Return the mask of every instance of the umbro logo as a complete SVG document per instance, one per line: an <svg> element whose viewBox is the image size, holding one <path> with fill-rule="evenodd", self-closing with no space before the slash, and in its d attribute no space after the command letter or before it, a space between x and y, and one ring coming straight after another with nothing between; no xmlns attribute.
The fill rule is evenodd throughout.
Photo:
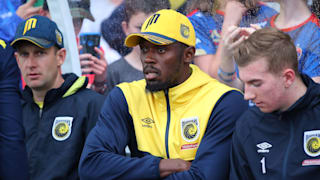
<svg viewBox="0 0 320 180"><path fill-rule="evenodd" d="M156 123L153 121L155 120L150 119L152 118L146 117L148 118L144 118L140 120L144 123L142 123L142 127L152 128L152 124Z"/></svg>
<svg viewBox="0 0 320 180"><path fill-rule="evenodd" d="M272 145L266 142L264 142L256 145L259 149L256 151L259 153L269 153L269 149L273 146Z"/></svg>

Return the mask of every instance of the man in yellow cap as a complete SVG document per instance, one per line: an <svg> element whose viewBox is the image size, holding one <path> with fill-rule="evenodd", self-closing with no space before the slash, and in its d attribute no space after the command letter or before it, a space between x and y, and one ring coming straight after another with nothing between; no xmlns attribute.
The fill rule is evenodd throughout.
<svg viewBox="0 0 320 180"><path fill-rule="evenodd" d="M164 9L157 12L146 20L141 29L141 33L131 34L126 39L125 44L130 47L139 45L141 50L141 59L145 79L128 83L123 83L111 90L103 107L97 123L87 138L79 165L79 174L81 179L157 179L161 178L176 179L227 179L229 171L229 150L235 121L248 106L241 93L211 78L197 67L190 64L195 54L195 34L194 29L187 17L173 10ZM131 152L131 157L125 157L125 148L128 144Z"/></svg>

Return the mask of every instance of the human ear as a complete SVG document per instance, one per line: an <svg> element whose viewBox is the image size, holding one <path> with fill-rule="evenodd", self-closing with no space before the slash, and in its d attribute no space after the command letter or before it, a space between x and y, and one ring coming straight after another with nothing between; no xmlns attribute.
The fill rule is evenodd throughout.
<svg viewBox="0 0 320 180"><path fill-rule="evenodd" d="M14 55L19 68L21 69L21 64L19 60L19 56L18 52L15 52Z"/></svg>
<svg viewBox="0 0 320 180"><path fill-rule="evenodd" d="M289 88L293 83L295 81L296 75L293 69L285 69L282 74L283 80L283 81L285 88Z"/></svg>
<svg viewBox="0 0 320 180"><path fill-rule="evenodd" d="M58 63L56 64L60 67L61 67L65 60L66 56L66 49L64 48L60 48L62 49L59 49L56 53Z"/></svg>
<svg viewBox="0 0 320 180"><path fill-rule="evenodd" d="M195 47L190 46L186 48L185 47L184 54L184 62L189 63L191 63L194 57L195 53Z"/></svg>
<svg viewBox="0 0 320 180"><path fill-rule="evenodd" d="M122 27L123 32L126 34L127 37L129 35L128 28L128 23L126 21L122 21L121 25Z"/></svg>

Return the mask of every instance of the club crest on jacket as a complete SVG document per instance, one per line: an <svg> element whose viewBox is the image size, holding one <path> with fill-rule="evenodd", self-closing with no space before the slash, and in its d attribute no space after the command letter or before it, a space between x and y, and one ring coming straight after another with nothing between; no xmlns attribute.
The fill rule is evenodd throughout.
<svg viewBox="0 0 320 180"><path fill-rule="evenodd" d="M66 117L56 117L53 124L52 129L52 135L55 140L59 141L63 141L67 139L70 135L71 134L72 126L73 117L69 117L65 116Z"/></svg>
<svg viewBox="0 0 320 180"><path fill-rule="evenodd" d="M320 155L320 130L314 130L312 131L305 131L304 134L304 150L306 154L312 157L315 157Z"/></svg>

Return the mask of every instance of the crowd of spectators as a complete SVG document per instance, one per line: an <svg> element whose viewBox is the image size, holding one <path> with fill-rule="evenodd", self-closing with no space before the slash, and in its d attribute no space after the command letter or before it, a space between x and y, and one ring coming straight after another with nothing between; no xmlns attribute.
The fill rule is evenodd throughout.
<svg viewBox="0 0 320 180"><path fill-rule="evenodd" d="M303 177L320 177L319 161L320 151L320 107L318 98L320 94L320 0L117 0L66 0L69 8L77 46L81 75L63 71L61 67L67 59L68 51L64 44L66 34L53 17L52 6L58 1L50 0L7 0L0 3L0 179L230 179L299 179ZM93 47L93 52L85 52L80 37L89 34L98 35L99 45ZM280 170L274 166L282 166Z"/></svg>

